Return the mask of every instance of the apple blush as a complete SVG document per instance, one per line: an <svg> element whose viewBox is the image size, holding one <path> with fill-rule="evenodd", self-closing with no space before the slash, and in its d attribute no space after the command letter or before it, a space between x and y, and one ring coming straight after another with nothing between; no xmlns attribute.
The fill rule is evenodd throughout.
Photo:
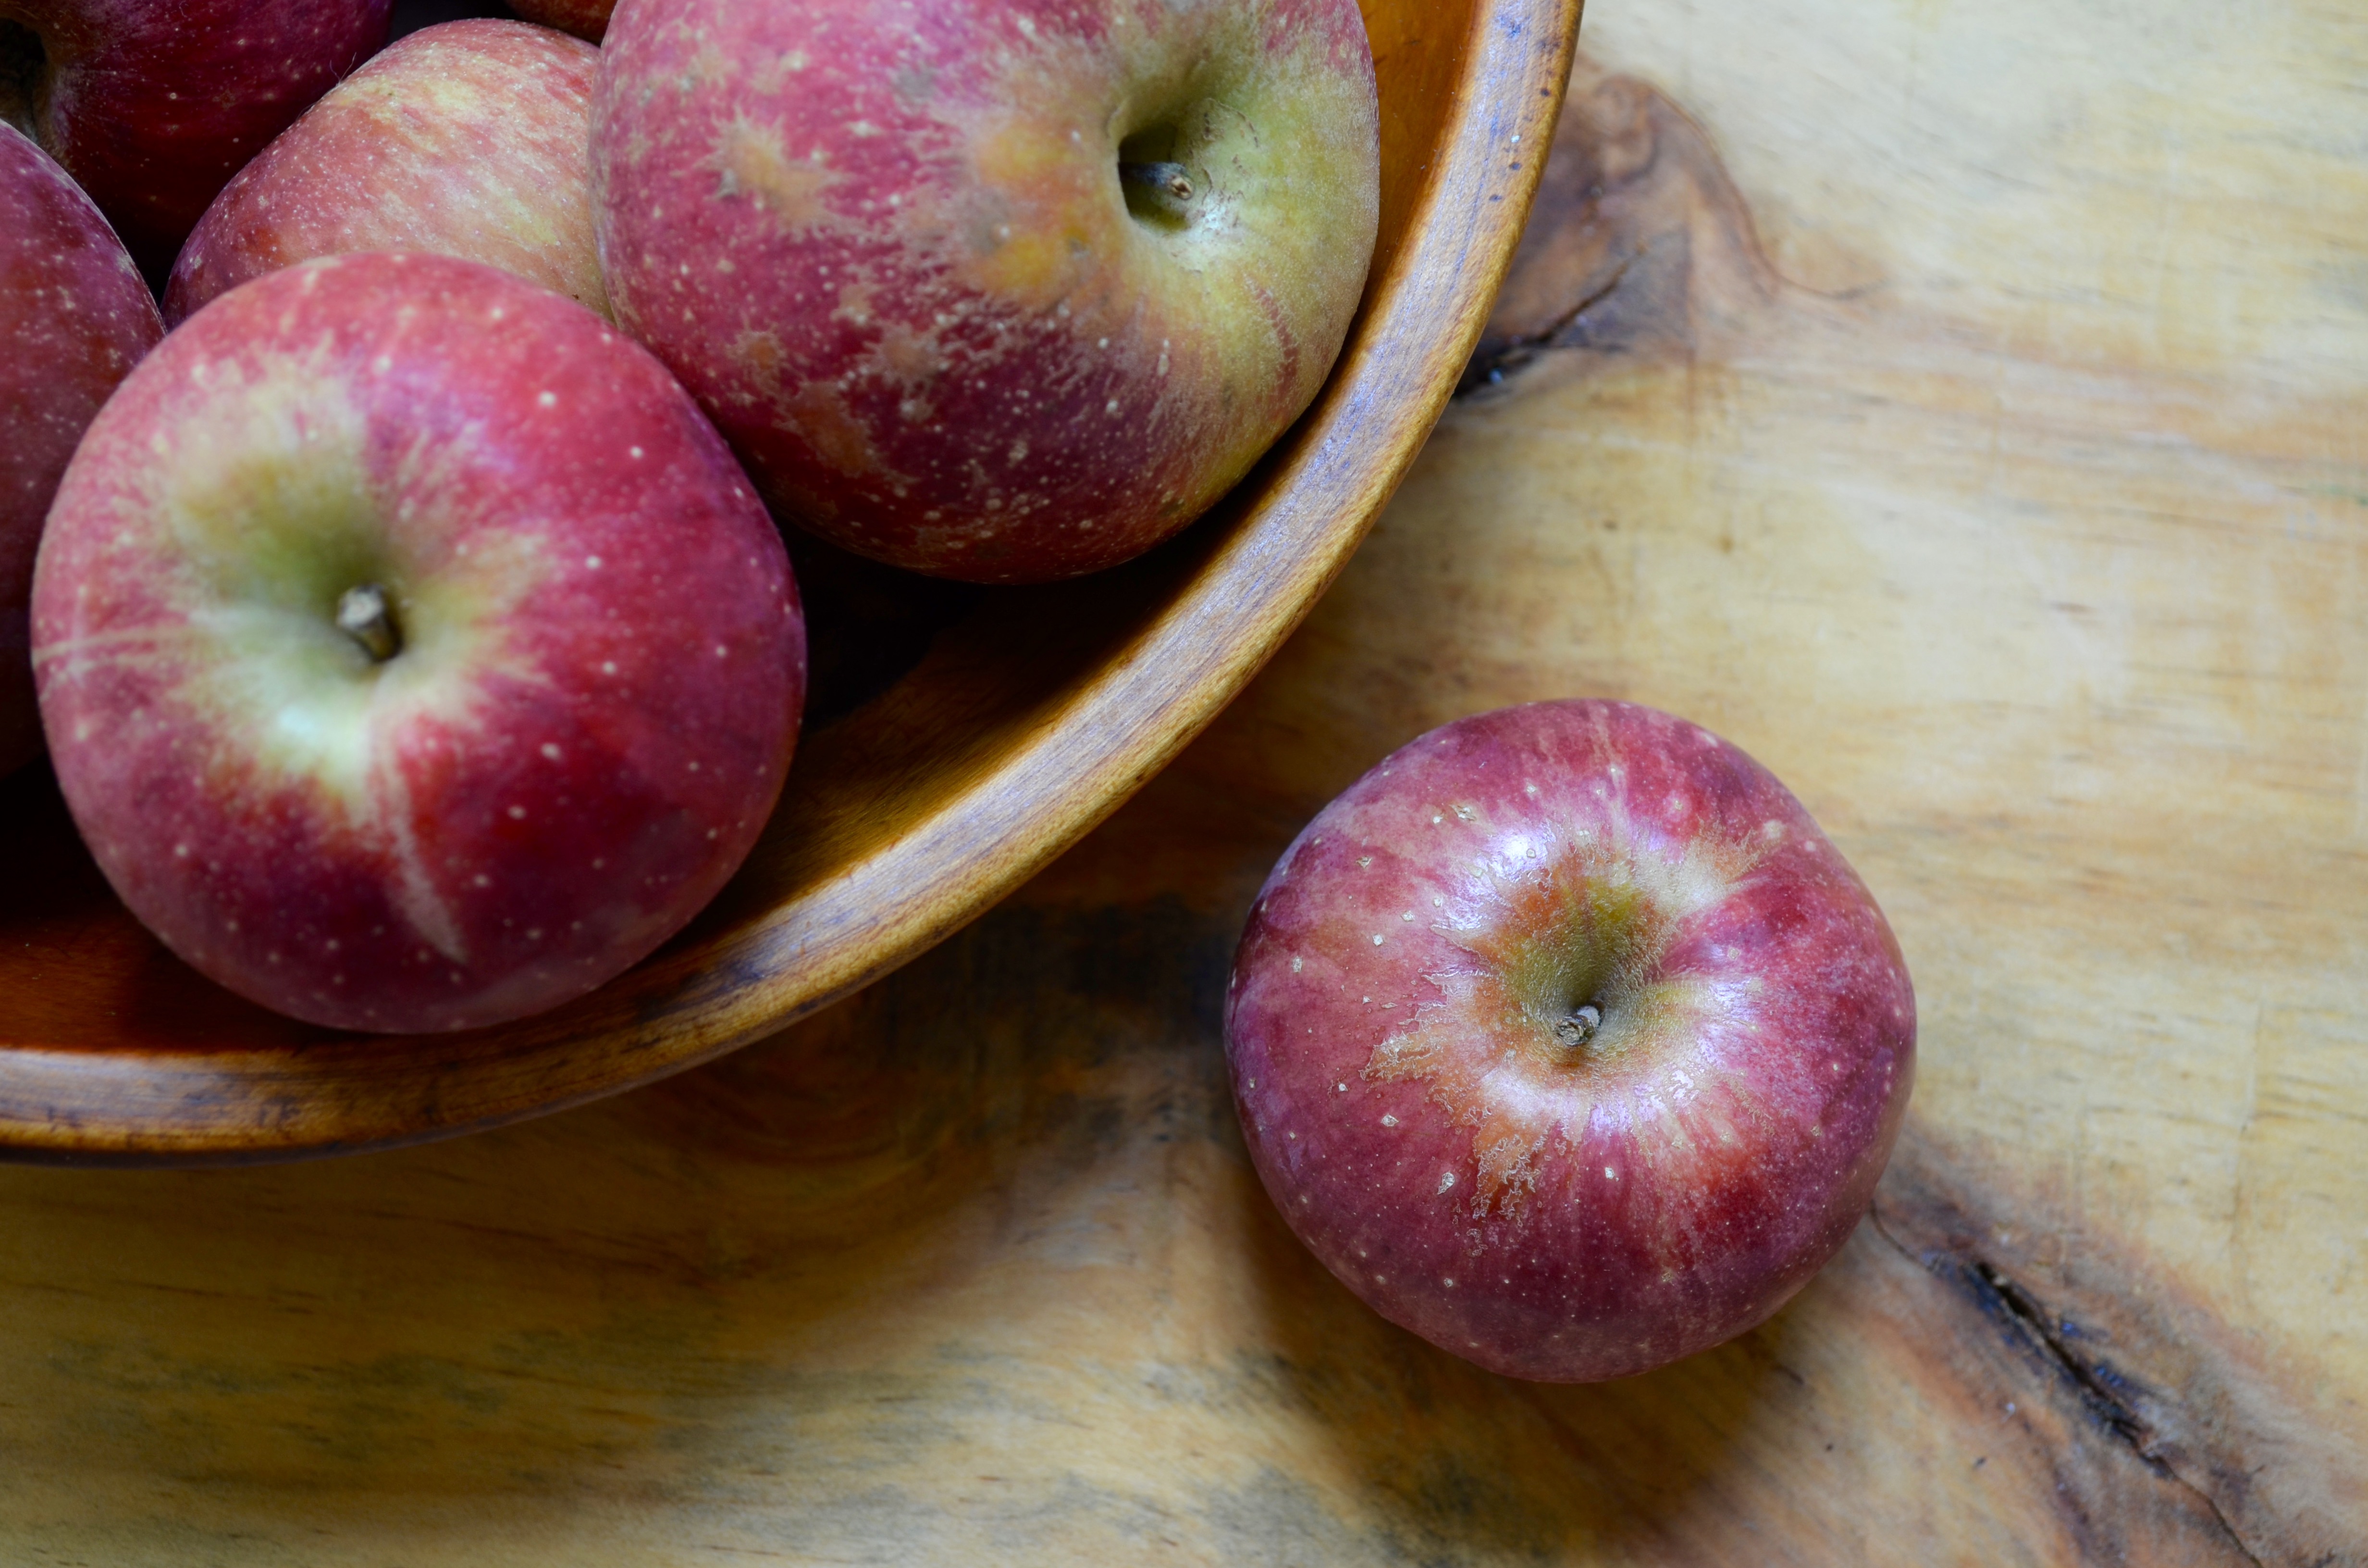
<svg viewBox="0 0 2368 1568"><path fill-rule="evenodd" d="M120 381L164 334L156 306L124 247L94 204L51 158L15 129L0 123L0 776L38 756L41 742L29 656L29 597L38 542L56 488L85 428Z"/></svg>
<svg viewBox="0 0 2368 1568"><path fill-rule="evenodd" d="M477 262L372 253L305 263L232 290L177 328L126 381L93 424L63 482L35 568L32 650L42 715L63 794L97 863L128 905L172 951L229 989L301 1019L365 1031L434 1031L490 1025L556 1006L619 973L682 926L743 861L774 804L790 759L804 684L803 619L780 538L711 425L655 359L580 306Z"/></svg>
<svg viewBox="0 0 2368 1568"><path fill-rule="evenodd" d="M602 266L618 318L672 368L719 424L779 514L848 551L924 574L985 583L1040 582L1096 571L1138 554L1182 528L1229 489L1313 400L1338 353L1362 291L1379 219L1378 112L1371 52L1355 0L1242 0L1190 5L1099 0L638 0L619 9L606 36L593 113L593 180Z"/></svg>
<svg viewBox="0 0 2368 1568"><path fill-rule="evenodd" d="M1864 1212L1901 1125L1912 1078L1916 1010L1899 946L1868 891L1784 786L1734 746L1679 718L1629 703L1577 699L1516 707L1452 722L1399 749L1323 810L1292 845L1258 895L1235 959L1225 1014L1227 1051L1241 1126L1266 1188L1305 1245L1381 1315L1490 1370L1535 1381L1591 1381L1638 1374L1729 1339L1768 1318L1838 1250Z"/></svg>
<svg viewBox="0 0 2368 1568"><path fill-rule="evenodd" d="M224 187L184 244L164 296L165 317L175 324L237 284L302 260L359 251L426 252L483 261L608 313L594 244L587 149L591 92L598 53L590 44L548 28L503 19L470 18L427 28L401 39L325 95Z"/></svg>
<svg viewBox="0 0 2368 1568"><path fill-rule="evenodd" d="M108 218L142 267L162 273L213 196L268 142L386 40L392 0L0 0L0 119L24 130L63 166Z"/></svg>

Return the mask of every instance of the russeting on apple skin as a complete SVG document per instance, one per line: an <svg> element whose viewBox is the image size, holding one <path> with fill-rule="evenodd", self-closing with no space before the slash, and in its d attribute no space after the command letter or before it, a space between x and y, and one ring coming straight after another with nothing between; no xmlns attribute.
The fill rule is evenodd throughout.
<svg viewBox="0 0 2368 1568"><path fill-rule="evenodd" d="M493 1024L558 1005L614 976L679 928L741 864L775 801L791 756L804 681L803 620L780 538L712 426L655 360L578 305L483 265L441 257L365 255L301 264L230 292L176 330L118 390L67 470L36 567L32 636L42 716L66 801L99 865L130 908L177 955L233 991L299 1018L355 1029L425 1032Z"/></svg>
<svg viewBox="0 0 2368 1568"><path fill-rule="evenodd" d="M141 265L163 272L211 199L254 154L386 40L390 0L0 0L0 117L28 132L63 165L105 212Z"/></svg>
<svg viewBox="0 0 2368 1568"><path fill-rule="evenodd" d="M1873 898L1793 795L1735 746L1667 713L1622 702L1575 700L1516 707L1450 723L1395 753L1325 809L1292 844L1259 894L1238 950L1226 1010L1226 1042L1241 1124L1265 1187L1301 1238L1346 1285L1383 1315L1483 1368L1528 1380L1588 1382L1640 1373L1731 1338L1768 1318L1832 1256L1863 1215L1902 1121L1914 1070L1915 1000L1902 953Z"/></svg>
<svg viewBox="0 0 2368 1568"><path fill-rule="evenodd" d="M38 756L41 743L29 657L29 598L36 552L44 519L76 443L110 392L164 332L154 302L120 242L97 209L53 161L17 131L0 124L0 776Z"/></svg>
<svg viewBox="0 0 2368 1568"><path fill-rule="evenodd" d="M597 50L578 39L527 23L474 17L422 29L395 42L334 88L247 165L213 201L181 251L165 295L165 315L176 324L239 283L297 261L358 251L421 251L483 261L608 312L592 233L587 142Z"/></svg>
<svg viewBox="0 0 2368 1568"><path fill-rule="evenodd" d="M1172 535L1227 490L1315 397L1344 340L1369 265L1378 215L1378 118L1370 49L1353 0L625 0L608 31L594 112L594 179L603 268L619 320L650 345L712 413L780 514L856 552L928 574L983 582L1053 580L1112 565Z"/></svg>

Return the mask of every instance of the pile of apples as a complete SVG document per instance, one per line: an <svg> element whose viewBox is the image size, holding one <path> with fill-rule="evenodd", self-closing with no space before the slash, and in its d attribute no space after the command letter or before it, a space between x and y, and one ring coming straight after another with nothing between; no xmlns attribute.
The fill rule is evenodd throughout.
<svg viewBox="0 0 2368 1568"><path fill-rule="evenodd" d="M76 825L123 902L179 957L233 991L330 1027L401 1032L482 1028L560 1005L622 971L682 926L727 881L764 829L790 765L807 686L806 623L780 525L897 568L978 584L1043 582L1108 568L1172 536L1234 484L1323 384L1360 299L1378 220L1378 114L1371 54L1355 1L629 0L535 0L525 20L464 18L386 42L390 0L0 0L0 771L48 750Z"/></svg>
<svg viewBox="0 0 2368 1568"><path fill-rule="evenodd" d="M1041 582L1110 567L1171 536L1221 495L1314 398L1360 300L1378 216L1372 60L1353 0L516 0L582 36L491 18L429 28L382 51L389 0L0 0L0 771L49 749L78 826L124 902L176 953L233 991L321 1024L405 1032L489 1025L559 1004L620 972L680 927L741 864L782 789L807 686L805 618L778 523L900 569L979 584ZM1520 1377L1583 1381L1635 1374L1759 1323L1828 1259L1863 1210L1900 1125L1914 1069L1914 993L1874 900L1789 791L1734 747L1668 714L1574 701L1482 714L1413 741L1315 817L1273 871L1249 918L1227 996L1226 1044L1247 1152L1301 1239L1375 1310L1479 1364Z"/></svg>

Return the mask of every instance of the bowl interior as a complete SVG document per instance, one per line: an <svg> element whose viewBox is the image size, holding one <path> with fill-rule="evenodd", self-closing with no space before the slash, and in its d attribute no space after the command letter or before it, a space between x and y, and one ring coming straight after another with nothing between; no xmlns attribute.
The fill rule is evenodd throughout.
<svg viewBox="0 0 2368 1568"><path fill-rule="evenodd" d="M1383 214L1375 262L1350 342L1318 403L1218 511L1162 549L1118 571L1048 587L976 591L919 582L802 542L795 549L815 623L815 699L785 794L761 843L724 893L674 941L618 981L567 1008L498 1028L446 1036L364 1038L273 1015L212 985L168 954L118 903L78 842L46 766L0 782L0 1156L109 1164L282 1158L440 1136L564 1107L682 1068L780 1027L897 966L975 915L1099 821L1181 747L1247 681L1328 584L1410 464L1462 369L1518 236L1558 107L1577 24L1578 0L1363 0L1382 93Z"/></svg>

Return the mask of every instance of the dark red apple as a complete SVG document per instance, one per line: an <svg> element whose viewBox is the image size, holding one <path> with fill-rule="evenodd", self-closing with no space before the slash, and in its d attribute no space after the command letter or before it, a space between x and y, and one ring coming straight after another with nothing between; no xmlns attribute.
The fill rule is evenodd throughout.
<svg viewBox="0 0 2368 1568"><path fill-rule="evenodd" d="M54 492L83 432L119 382L163 334L155 305L127 253L100 213L56 164L17 131L0 124L0 776L14 770L40 751L40 738L28 653L28 605L37 545Z"/></svg>
<svg viewBox="0 0 2368 1568"><path fill-rule="evenodd" d="M390 0L0 0L0 117L32 136L70 173L105 212L142 266L162 272L212 198L243 165L327 89L385 41Z"/></svg>
<svg viewBox="0 0 2368 1568"><path fill-rule="evenodd" d="M557 1005L620 972L680 927L725 881L755 841L781 786L803 693L803 624L781 540L714 430L655 358L577 305L479 263L365 254L302 264L234 290L177 328L128 379L91 426L62 484L35 569L32 645L42 714L64 796L99 865L130 908L189 964L239 993L296 1017L343 1028L409 1031L485 1026Z"/></svg>
<svg viewBox="0 0 2368 1568"><path fill-rule="evenodd" d="M1382 1315L1484 1367L1524 1379L1584 1382L1635 1374L1726 1340L1769 1317L1832 1256L1863 1214L1899 1128L1912 1082L1916 1014L1908 971L1875 901L1794 798L1765 768L1703 729L1645 707L1587 699L1511 708L1448 724L1395 753L1325 809L1291 846L1259 894L1236 958L1225 1019L1240 1122L1266 1187L1302 1240Z"/></svg>
<svg viewBox="0 0 2368 1568"><path fill-rule="evenodd" d="M484 261L608 313L594 244L588 175L589 108L598 51L579 40L540 27L497 19L465 19L427 28L401 39L325 95L223 188L184 245L165 293L165 317L176 323L236 285L290 263L323 256L373 250L427 252Z"/></svg>
<svg viewBox="0 0 2368 1568"><path fill-rule="evenodd" d="M509 0L511 9L530 22L564 30L596 44L602 42L616 0Z"/></svg>
<svg viewBox="0 0 2368 1568"><path fill-rule="evenodd" d="M1370 50L1354 0L1240 0L1194 5L1106 0L632 0L608 31L594 112L594 176L603 267L618 319L651 345L709 409L781 515L858 553L932 574L991 583L1049 580L1110 566L1175 533L1230 487L1308 403L1326 377L1360 299L1378 220L1378 114Z"/></svg>

